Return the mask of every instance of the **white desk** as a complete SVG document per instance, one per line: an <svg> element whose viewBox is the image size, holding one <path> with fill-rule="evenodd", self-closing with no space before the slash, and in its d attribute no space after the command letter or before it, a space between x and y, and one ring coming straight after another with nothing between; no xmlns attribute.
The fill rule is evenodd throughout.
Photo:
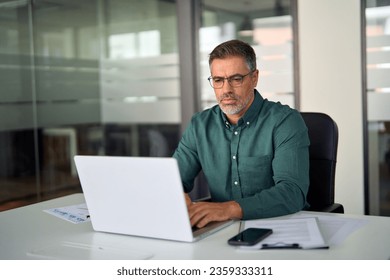
<svg viewBox="0 0 390 280"><path fill-rule="evenodd" d="M390 259L390 217L344 215L343 217L360 218L368 219L368 223L358 230L352 233L342 244L333 246L329 249L303 250L280 249L276 250L242 251L228 245L226 240L238 232L239 222L195 243L185 243L113 234L94 232L90 222L79 224L73 224L42 211L51 208L61 207L83 203L84 199L83 194L76 194L12 210L0 212L0 259L6 260L27 259L119 259L184 259L253 259L282 260L295 259L301 260L312 259L318 260L325 259L333 260L340 259L350 260L355 259L369 260ZM315 213L319 215L341 215L339 214Z"/></svg>

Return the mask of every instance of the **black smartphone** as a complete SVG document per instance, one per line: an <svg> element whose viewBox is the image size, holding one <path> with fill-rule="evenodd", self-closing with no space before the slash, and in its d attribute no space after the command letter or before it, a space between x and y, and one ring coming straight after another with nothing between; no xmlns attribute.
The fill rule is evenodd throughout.
<svg viewBox="0 0 390 280"><path fill-rule="evenodd" d="M254 245L264 239L268 236L273 233L272 229L262 228L248 228L228 240L228 244L238 246L250 246Z"/></svg>

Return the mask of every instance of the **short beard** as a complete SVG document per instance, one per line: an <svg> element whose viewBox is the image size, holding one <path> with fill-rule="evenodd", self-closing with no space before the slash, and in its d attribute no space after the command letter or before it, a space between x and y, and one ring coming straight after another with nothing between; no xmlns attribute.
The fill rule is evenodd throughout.
<svg viewBox="0 0 390 280"><path fill-rule="evenodd" d="M221 98L218 101L220 109L227 115L232 115L239 114L249 103L252 97L253 96L249 95L248 96L246 99L242 100L238 99L234 93L230 93L228 94L223 94ZM234 105L222 105L221 102L224 98L232 98L238 101L238 104Z"/></svg>

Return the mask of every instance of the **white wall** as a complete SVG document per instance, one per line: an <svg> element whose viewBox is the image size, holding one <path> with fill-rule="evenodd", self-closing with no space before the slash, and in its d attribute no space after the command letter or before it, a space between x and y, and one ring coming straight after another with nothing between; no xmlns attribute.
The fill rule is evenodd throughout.
<svg viewBox="0 0 390 280"><path fill-rule="evenodd" d="M320 111L328 114L337 122L339 129L339 139L338 158L336 176L336 201L343 204L346 213L359 214L364 214L364 192L363 137L361 64L360 1L352 0L298 0L299 49L301 100L300 111Z"/></svg>

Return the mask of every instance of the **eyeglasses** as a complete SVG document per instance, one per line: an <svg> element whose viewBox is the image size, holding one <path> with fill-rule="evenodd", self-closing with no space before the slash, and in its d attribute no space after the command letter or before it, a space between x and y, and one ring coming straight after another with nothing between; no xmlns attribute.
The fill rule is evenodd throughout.
<svg viewBox="0 0 390 280"><path fill-rule="evenodd" d="M226 78L220 77L214 77L210 76L208 79L209 82L212 87L216 89L219 89L223 87L225 80L227 80L230 86L235 87L240 87L242 84L245 77L253 73L256 70L253 70L248 73L244 75L237 74Z"/></svg>

